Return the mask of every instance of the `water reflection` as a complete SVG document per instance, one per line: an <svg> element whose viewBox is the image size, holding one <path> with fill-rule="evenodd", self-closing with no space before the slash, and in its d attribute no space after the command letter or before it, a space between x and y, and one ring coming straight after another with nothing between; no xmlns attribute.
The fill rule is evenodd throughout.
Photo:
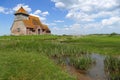
<svg viewBox="0 0 120 80"><path fill-rule="evenodd" d="M88 67L88 68L85 72L84 75L88 76L92 79L90 80L120 80L120 58L118 57L110 56L106 55L94 54L88 54L84 55L75 57L77 56L69 56L56 58L55 60L57 63L58 64L62 64L66 65L66 69L69 73L73 71L73 68L75 68L77 72L78 71L81 69L77 68L76 68L75 64L74 66L72 60L70 59L74 59L74 62L78 64L80 65L78 66L80 66L84 63L82 62L82 64L80 62L80 64L77 62L85 61L88 61L88 62L85 62L87 64L83 65ZM89 62L88 64L89 61L87 60L91 60L92 58L92 64L90 63L91 66L89 68L88 65L89 67ZM80 57L82 57L82 59L79 58ZM77 58L79 59L77 60L76 60ZM88 58L90 57L91 59ZM81 61L79 61L80 59ZM78 74L77 76L79 76Z"/></svg>
<svg viewBox="0 0 120 80"><path fill-rule="evenodd" d="M90 56L94 61L95 59L95 64L93 64L91 68L88 69L87 74L88 75L95 80L106 80L106 76L104 70L104 62L105 56L103 56L99 54L91 54Z"/></svg>

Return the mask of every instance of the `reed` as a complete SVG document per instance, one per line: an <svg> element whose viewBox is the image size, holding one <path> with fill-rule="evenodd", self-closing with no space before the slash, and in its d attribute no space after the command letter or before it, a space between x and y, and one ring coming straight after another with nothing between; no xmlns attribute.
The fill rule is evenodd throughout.
<svg viewBox="0 0 120 80"><path fill-rule="evenodd" d="M70 58L70 64L76 68L82 70L88 70L92 64L93 63L92 59L88 56L83 55L79 57L74 57Z"/></svg>
<svg viewBox="0 0 120 80"><path fill-rule="evenodd" d="M105 58L105 62L104 60L106 74L107 74L109 79L112 80L119 80L120 78L120 59L116 57L110 56L109 56Z"/></svg>

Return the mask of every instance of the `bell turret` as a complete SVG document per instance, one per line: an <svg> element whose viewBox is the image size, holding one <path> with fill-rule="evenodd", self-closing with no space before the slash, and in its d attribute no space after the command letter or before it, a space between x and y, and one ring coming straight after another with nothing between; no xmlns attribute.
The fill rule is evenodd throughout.
<svg viewBox="0 0 120 80"><path fill-rule="evenodd" d="M15 20L27 20L29 15L26 10L22 7L17 11L16 11L14 15L15 15Z"/></svg>

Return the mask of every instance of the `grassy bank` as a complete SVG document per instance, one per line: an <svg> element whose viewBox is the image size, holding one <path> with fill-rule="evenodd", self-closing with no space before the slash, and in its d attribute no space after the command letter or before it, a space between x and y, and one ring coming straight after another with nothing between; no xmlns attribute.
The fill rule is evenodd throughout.
<svg viewBox="0 0 120 80"><path fill-rule="evenodd" d="M49 59L45 56L38 54L37 54L33 52L27 53L23 51L19 52L13 51L14 52L9 52L5 51L7 52L0 52L0 80L75 80L75 79L71 77L66 73L62 71L61 70L57 65L56 65Z"/></svg>
<svg viewBox="0 0 120 80"><path fill-rule="evenodd" d="M44 37L36 36L30 36L24 37L26 36L17 37L19 36L13 37L15 36L8 36L10 37L3 36L5 37L0 37L0 80L76 80L75 78L71 76L67 73L62 70L59 66L53 63L53 61L46 56L45 53L43 53L45 50L42 51L42 46L45 44L45 46L49 45L49 43L46 44L47 43L43 41L44 39ZM50 39L49 36L46 38Z"/></svg>

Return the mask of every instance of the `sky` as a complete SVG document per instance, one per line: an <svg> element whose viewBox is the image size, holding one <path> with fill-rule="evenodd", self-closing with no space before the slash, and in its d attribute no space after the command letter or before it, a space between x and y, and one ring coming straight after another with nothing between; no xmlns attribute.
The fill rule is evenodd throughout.
<svg viewBox="0 0 120 80"><path fill-rule="evenodd" d="M43 23L48 25L52 33L52 34L63 35L61 34L71 35L75 35L94 34L108 34L113 32L120 33L120 0L2 0L0 3L0 35L10 35L10 29L13 23L14 19L14 15L15 11L19 9L22 6L29 14L33 15L38 16Z"/></svg>

